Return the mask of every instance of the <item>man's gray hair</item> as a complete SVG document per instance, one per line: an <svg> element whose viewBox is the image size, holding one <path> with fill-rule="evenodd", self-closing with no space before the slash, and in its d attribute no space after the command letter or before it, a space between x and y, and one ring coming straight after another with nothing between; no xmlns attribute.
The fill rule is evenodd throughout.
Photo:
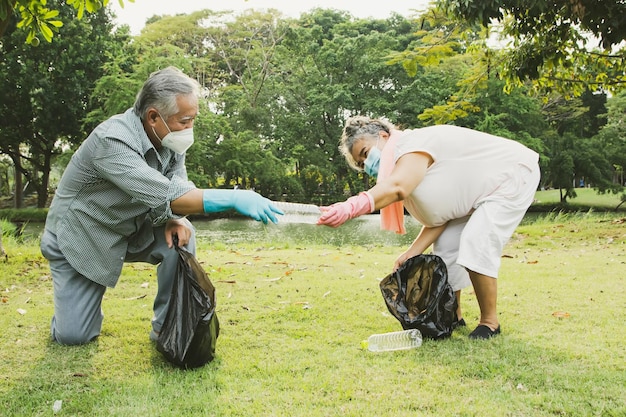
<svg viewBox="0 0 626 417"><path fill-rule="evenodd" d="M177 97L193 95L199 96L200 92L200 85L195 79L191 78L174 66L171 66L152 73L138 93L133 108L135 113L143 120L148 109L152 107L157 109L165 119L178 112Z"/></svg>

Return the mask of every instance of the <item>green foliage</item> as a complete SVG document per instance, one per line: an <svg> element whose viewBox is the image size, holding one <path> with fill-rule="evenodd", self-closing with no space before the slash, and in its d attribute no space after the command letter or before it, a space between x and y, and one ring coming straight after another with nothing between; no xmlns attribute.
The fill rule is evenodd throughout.
<svg viewBox="0 0 626 417"><path fill-rule="evenodd" d="M104 9L77 21L73 8L60 8L59 18L65 23L58 33L55 41L46 48L32 48L24 43L24 32L14 29L10 30L3 39L0 60L0 88L3 92L0 102L0 111L4 121L0 129L0 134L4 139L0 145L0 153L10 156L16 165L17 172L28 176L31 184L38 192L38 206L43 208L47 204L49 175L54 156L61 153L63 146L75 144L83 140L86 134L81 128L81 122L89 108L89 99L95 83L102 75L102 64L108 60L107 52L115 50L117 44L128 39L123 37L116 37L112 32L113 26ZM49 1L55 7L60 4L60 0Z"/></svg>
<svg viewBox="0 0 626 417"><path fill-rule="evenodd" d="M418 90L411 87L412 81L401 67L387 65L385 57L392 52L402 51L413 40L415 27L410 21L400 18L385 20L354 20L338 11L315 10L291 25L277 51L277 76L271 85L271 97L280 97L279 101L269 102L272 110L269 125L277 127L273 133L280 139L271 145L281 150L274 153L292 158L295 174L301 182L309 201L324 199L326 203L343 196L344 188L356 193L368 185L367 179L349 170L338 150L338 139L346 116L359 113L386 117L401 122L415 123L415 116L420 105L413 96Z"/></svg>
<svg viewBox="0 0 626 417"><path fill-rule="evenodd" d="M510 88L530 79L540 92L557 92L567 97L578 96L589 90L593 91L600 89L618 91L623 88L625 79L624 47L622 42L626 37L626 5L620 0L599 1L591 0L559 0L550 2L527 0L491 1L439 0L436 4L464 21L481 24L485 27L495 27L503 36L503 41L510 43L500 69L500 76L506 80Z"/></svg>
<svg viewBox="0 0 626 417"><path fill-rule="evenodd" d="M26 32L26 43L35 47L39 46L40 42L38 35L41 35L48 43L52 42L53 37L64 24L63 20L58 18L62 5L52 3L52 8L48 8L48 0L0 0L0 37L3 36L6 29L14 13L19 14L19 19L17 23L17 28ZM66 0L67 5L72 6L76 12L76 19L82 19L85 12L92 14L107 6L110 0ZM123 0L118 0L121 7L125 4ZM126 0L131 3L135 0Z"/></svg>
<svg viewBox="0 0 626 417"><path fill-rule="evenodd" d="M17 230L17 226L12 222L8 220L5 213L0 212L0 248L2 247L1 240L2 237L6 237L15 236ZM4 255L4 253L0 253L0 255Z"/></svg>
<svg viewBox="0 0 626 417"><path fill-rule="evenodd" d="M615 182L618 184L626 185L624 173L626 166L626 92L623 92L609 99L606 106L607 110L607 122L593 139L596 147L603 150L607 153L610 164L615 168Z"/></svg>
<svg viewBox="0 0 626 417"><path fill-rule="evenodd" d="M13 222L44 222L47 215L48 209L41 209L30 208L26 209L0 209L0 219Z"/></svg>
<svg viewBox="0 0 626 417"><path fill-rule="evenodd" d="M62 13L71 12L52 44L64 42L63 48L50 53L58 62L41 53L35 57L3 49L6 67L0 66L0 73L7 78L2 113L10 122L0 126L0 148L13 158L16 170L27 173L42 193L49 166L63 150L70 149L55 167L61 171L67 156L99 122L132 106L135 94L152 71L173 64L196 78L205 87L200 113L195 122L196 142L187 154L188 177L201 187L252 187L268 195L294 201L328 204L370 187L373 179L348 169L337 147L345 117L356 114L384 117L404 129L449 122L515 139L540 152L544 185L562 184L564 193L575 179L592 177L599 190L616 191L624 164L623 137L617 122L605 130L604 101L620 100L618 94L607 100L606 95L584 92L577 100L553 94L537 97L530 83L507 84L502 76L509 54L488 47L491 34L477 25L453 20L451 14L435 8L412 20L397 15L385 20L357 19L342 11L315 9L297 19L286 19L275 10L237 14L204 10L185 15L153 17L139 36L131 38L127 29L114 33L112 41L96 46L81 43L90 29L77 25L106 17L106 13L87 14L79 23L73 7L56 7ZM89 77L82 78L85 70L60 63L81 61L72 54L87 46ZM49 79L40 56L72 76ZM45 141L22 128L33 120L44 122ZM48 109L33 119L30 103L34 96L38 107ZM65 109L40 97L64 97ZM12 36L23 35L12 44L24 43L24 33L11 31ZM74 25L79 30L70 36L62 32ZM25 57L23 67L17 67L17 56ZM25 143L23 138L37 137Z"/></svg>

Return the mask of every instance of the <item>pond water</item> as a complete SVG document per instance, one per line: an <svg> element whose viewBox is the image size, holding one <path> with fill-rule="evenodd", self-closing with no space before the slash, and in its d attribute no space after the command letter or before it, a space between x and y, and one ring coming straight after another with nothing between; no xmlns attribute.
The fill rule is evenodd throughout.
<svg viewBox="0 0 626 417"><path fill-rule="evenodd" d="M393 232L380 230L380 222L379 215L368 215L351 220L338 228L334 228L313 224L317 217L295 221L288 217L280 219L278 224L266 224L250 220L238 219L221 219L206 221L193 221L197 231L198 240L220 241L226 244L230 243L262 241L269 242L297 244L325 244L337 246L352 245L373 245L402 246L409 245L417 235L421 226L411 218L406 217L405 226L408 232L404 235L400 235Z"/></svg>
<svg viewBox="0 0 626 417"><path fill-rule="evenodd" d="M315 225L318 216L280 216L278 224L269 223L265 225L261 222L240 218L226 218L209 220L199 219L191 220L196 229L198 242L209 241L231 244L253 242L263 242L273 244L292 244L296 245L311 244L325 244L337 246L352 245L380 245L403 246L408 245L413 241L420 229L421 225L407 215L405 219L406 235L401 235L388 231L380 230L380 216L373 214L354 219L337 228ZM29 223L24 226L22 237L39 239L43 230L43 223Z"/></svg>
<svg viewBox="0 0 626 417"><path fill-rule="evenodd" d="M363 246L374 245L397 246L401 247L410 245L419 232L421 225L409 215L405 216L405 226L408 232L404 235L400 235L393 232L380 230L380 216L376 214L362 216L349 221L338 228L315 225L318 215L281 216L278 224L266 224L241 218L227 218L210 220L196 219L192 221L197 231L197 237L200 242L205 241L220 242L226 244L231 244L251 242L262 242L272 244L292 244L296 245L315 244L324 244L336 246L358 245ZM43 229L43 223L30 223L24 226L23 237L39 238ZM545 213L528 213L521 224L528 224L549 215ZM572 217L588 215L583 214L572 215Z"/></svg>

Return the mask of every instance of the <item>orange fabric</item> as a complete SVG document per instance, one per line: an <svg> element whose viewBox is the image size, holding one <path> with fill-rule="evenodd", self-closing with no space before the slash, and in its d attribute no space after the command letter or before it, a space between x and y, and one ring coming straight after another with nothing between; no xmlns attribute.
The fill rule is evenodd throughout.
<svg viewBox="0 0 626 417"><path fill-rule="evenodd" d="M404 224L404 207L402 202L398 201L380 209L381 226L381 230L388 230L393 231L399 234L405 234L406 230ZM396 142L401 135L401 131L392 130L387 142L381 152L381 158L379 170L377 177L377 182L384 180L391 174L394 166L394 154Z"/></svg>

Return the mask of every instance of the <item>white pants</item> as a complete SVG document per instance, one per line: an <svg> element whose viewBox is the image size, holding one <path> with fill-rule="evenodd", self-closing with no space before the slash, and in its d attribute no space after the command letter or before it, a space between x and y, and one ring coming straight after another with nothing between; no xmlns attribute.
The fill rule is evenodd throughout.
<svg viewBox="0 0 626 417"><path fill-rule="evenodd" d="M532 203L540 178L539 166L532 170L522 167L519 178L508 184L503 185L501 194L496 195L480 203L471 215L448 222L445 230L434 243L433 252L444 260L448 269L448 279L454 291L458 291L471 285L467 269L497 279L504 247L523 218L528 208Z"/></svg>

